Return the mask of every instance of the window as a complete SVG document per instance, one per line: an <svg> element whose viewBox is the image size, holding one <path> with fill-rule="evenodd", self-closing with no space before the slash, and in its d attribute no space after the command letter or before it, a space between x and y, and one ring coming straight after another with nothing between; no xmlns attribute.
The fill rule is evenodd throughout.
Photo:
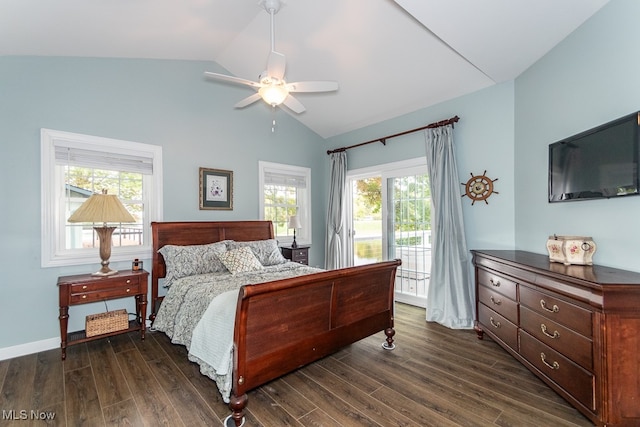
<svg viewBox="0 0 640 427"><path fill-rule="evenodd" d="M162 193L162 149L158 146L51 130L41 129L41 150L42 254L41 263L43 267L96 263L98 259L98 238L93 229L93 224L69 223L67 219L91 194L106 190L110 194L115 194L136 219L135 223L120 224L113 235L111 261L122 261L137 258L147 258L151 256L150 221L161 221Z"/></svg>
<svg viewBox="0 0 640 427"><path fill-rule="evenodd" d="M296 230L296 241L300 244L311 244L311 201L310 178L311 172L309 168L259 161L260 193L260 219L271 220L274 225L274 230L279 243L283 245L291 244L293 240L293 230L288 228L288 220L290 216L297 214L303 228Z"/></svg>

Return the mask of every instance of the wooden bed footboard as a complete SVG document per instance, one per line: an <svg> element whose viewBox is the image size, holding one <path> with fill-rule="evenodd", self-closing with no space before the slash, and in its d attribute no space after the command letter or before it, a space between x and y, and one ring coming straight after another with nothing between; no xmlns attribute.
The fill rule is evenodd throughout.
<svg viewBox="0 0 640 427"><path fill-rule="evenodd" d="M310 275L242 287L238 299L234 336L234 358L233 391L229 405L233 412L231 416L237 427L242 424L248 391L334 352L343 347L380 331L385 331L387 338L382 347L393 349L394 323L393 313L395 272L401 261L394 260L367 265L323 272Z"/></svg>

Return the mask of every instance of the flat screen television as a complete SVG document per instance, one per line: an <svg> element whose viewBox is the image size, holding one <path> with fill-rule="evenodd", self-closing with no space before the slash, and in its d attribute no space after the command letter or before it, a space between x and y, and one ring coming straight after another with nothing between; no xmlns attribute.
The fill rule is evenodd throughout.
<svg viewBox="0 0 640 427"><path fill-rule="evenodd" d="M640 112L636 112L549 145L549 202L574 201L634 195L639 194L640 188L638 169L640 146Z"/></svg>

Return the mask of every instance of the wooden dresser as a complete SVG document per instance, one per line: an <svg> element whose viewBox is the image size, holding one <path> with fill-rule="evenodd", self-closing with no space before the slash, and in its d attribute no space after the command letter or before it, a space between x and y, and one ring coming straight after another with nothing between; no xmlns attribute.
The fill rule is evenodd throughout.
<svg viewBox="0 0 640 427"><path fill-rule="evenodd" d="M522 251L500 250L472 250L475 269L477 315L476 330L480 339L486 333L598 426L640 426L640 273L599 266L569 266L549 262L548 256Z"/></svg>

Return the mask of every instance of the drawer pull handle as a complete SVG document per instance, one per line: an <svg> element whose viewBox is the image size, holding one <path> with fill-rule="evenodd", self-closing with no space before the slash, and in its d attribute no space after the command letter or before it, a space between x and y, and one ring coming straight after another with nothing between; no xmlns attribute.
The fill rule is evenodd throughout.
<svg viewBox="0 0 640 427"><path fill-rule="evenodd" d="M130 292L130 288L127 288L126 291L128 294Z"/></svg>
<svg viewBox="0 0 640 427"><path fill-rule="evenodd" d="M498 321L499 322L495 322L493 317L490 317L490 322L493 327L496 328L496 329L501 327L501 323Z"/></svg>
<svg viewBox="0 0 640 427"><path fill-rule="evenodd" d="M126 284L130 284L131 282L131 281L129 278L126 282Z"/></svg>
<svg viewBox="0 0 640 427"><path fill-rule="evenodd" d="M547 330L547 328L545 324L541 324L541 330L543 334L550 338L555 339L559 338L560 336L559 332L557 330L552 333L554 334L550 334Z"/></svg>
<svg viewBox="0 0 640 427"><path fill-rule="evenodd" d="M490 299L493 304L497 305L501 305L502 301L499 299L495 300L493 296L490 296Z"/></svg>
<svg viewBox="0 0 640 427"><path fill-rule="evenodd" d="M491 277L490 282L493 286L498 287L500 286L500 282L499 280L495 280L495 282L493 278L492 279Z"/></svg>
<svg viewBox="0 0 640 427"><path fill-rule="evenodd" d="M87 295L82 295L82 299L86 299L87 297Z"/></svg>
<svg viewBox="0 0 640 427"><path fill-rule="evenodd" d="M551 364L546 360L546 355L543 353L540 354L542 362L548 367L551 369L555 370L559 370L560 368L559 362L555 361Z"/></svg>
<svg viewBox="0 0 640 427"><path fill-rule="evenodd" d="M84 290L88 289L87 288L87 286L85 285L81 288Z"/></svg>
<svg viewBox="0 0 640 427"><path fill-rule="evenodd" d="M552 307L553 308L548 308L546 303L545 300L541 299L540 302L541 307L545 310L549 312L557 313L559 312L559 308L558 306L554 304Z"/></svg>

